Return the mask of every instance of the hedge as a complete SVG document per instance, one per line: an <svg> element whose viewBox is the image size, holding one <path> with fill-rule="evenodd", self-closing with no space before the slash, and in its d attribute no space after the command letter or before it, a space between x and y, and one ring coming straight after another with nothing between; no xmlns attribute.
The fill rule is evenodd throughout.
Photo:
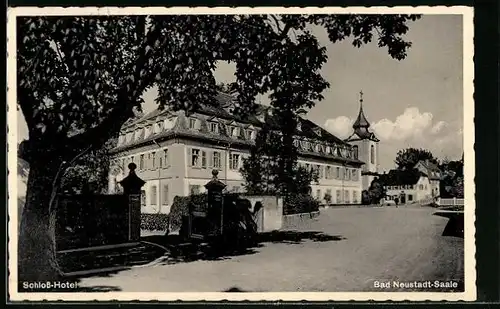
<svg viewBox="0 0 500 309"><path fill-rule="evenodd" d="M309 213L319 211L320 202L316 199L309 195L303 195L297 194L295 195L291 195L287 197L284 203L284 207L283 212L284 215L296 214L305 213Z"/></svg>
<svg viewBox="0 0 500 309"><path fill-rule="evenodd" d="M168 228L168 214L161 214L156 213L156 214L141 213L141 230L156 231L166 231Z"/></svg>

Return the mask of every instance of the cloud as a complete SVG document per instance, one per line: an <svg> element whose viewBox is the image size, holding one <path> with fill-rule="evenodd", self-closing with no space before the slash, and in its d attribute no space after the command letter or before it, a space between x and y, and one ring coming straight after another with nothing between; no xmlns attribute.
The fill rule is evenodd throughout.
<svg viewBox="0 0 500 309"><path fill-rule="evenodd" d="M417 107L410 107L405 110L404 113L398 116L394 122L388 119L383 119L373 124L373 129L381 140L405 140L416 137L421 137L427 129L431 128L432 125L433 115L427 112L421 113Z"/></svg>
<svg viewBox="0 0 500 309"><path fill-rule="evenodd" d="M440 121L434 125L431 130L432 133L434 134L438 134L441 130L447 126L447 123L443 121Z"/></svg>
<svg viewBox="0 0 500 309"><path fill-rule="evenodd" d="M445 121L435 121L432 113L420 111L417 107L408 107L403 113L392 120L386 118L372 122L371 128L381 141L380 147L381 155L381 166L383 170L392 168L394 158L398 150L409 147L413 147L429 149L437 158L450 157L455 157L462 152L462 135L463 131L460 123L449 123ZM354 119L344 116L340 116L335 118L329 119L325 122L325 128L340 138L347 138L352 132L352 126Z"/></svg>
<svg viewBox="0 0 500 309"><path fill-rule="evenodd" d="M347 138L352 131L352 126L354 122L354 120L348 117L344 116L339 116L339 117L332 119L330 119L326 120L325 124L325 128L332 133L340 138Z"/></svg>

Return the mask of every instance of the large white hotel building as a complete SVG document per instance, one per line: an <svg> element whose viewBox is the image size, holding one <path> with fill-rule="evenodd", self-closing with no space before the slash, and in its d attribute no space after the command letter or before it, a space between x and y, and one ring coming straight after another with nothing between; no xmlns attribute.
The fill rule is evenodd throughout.
<svg viewBox="0 0 500 309"><path fill-rule="evenodd" d="M174 196L184 196L205 191L204 185L211 179L213 169L219 170L219 179L225 182L229 191L244 192L244 179L239 171L245 158L249 156L250 149L263 122L270 121L272 116L266 107L261 105L256 115L248 116L244 119L235 117L228 111L233 97L219 92L216 98L219 107L204 107L188 116L182 111L174 112L156 110L140 118L126 123L123 127L115 147L111 152L112 156L109 181L109 193L116 193L120 188L118 182L128 174L127 164L134 162L137 166L136 174L145 181L142 194L142 213L169 213ZM370 184L372 176L362 175L362 171L378 172L378 140L369 130L369 124L365 117L361 106L358 118L353 126L355 132L345 142L309 120L301 118L297 130L295 143L299 151L298 163L319 172L319 181L312 184L312 195L324 202L324 196L329 193L332 204L361 204L361 194Z"/></svg>

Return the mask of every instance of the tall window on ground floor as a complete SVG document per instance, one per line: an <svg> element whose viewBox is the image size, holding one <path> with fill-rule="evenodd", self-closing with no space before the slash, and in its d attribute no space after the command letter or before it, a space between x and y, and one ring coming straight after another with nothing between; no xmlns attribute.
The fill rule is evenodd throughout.
<svg viewBox="0 0 500 309"><path fill-rule="evenodd" d="M221 153L217 151L214 151L212 159L214 159L213 160L212 164L214 169L220 169L221 167Z"/></svg>
<svg viewBox="0 0 500 309"><path fill-rule="evenodd" d="M342 199L341 190L336 190L336 203L342 203Z"/></svg>
<svg viewBox="0 0 500 309"><path fill-rule="evenodd" d="M230 169L233 170L239 170L240 158L239 154L230 154L229 161Z"/></svg>
<svg viewBox="0 0 500 309"><path fill-rule="evenodd" d="M346 204L350 203L349 192L348 190L344 190L344 201Z"/></svg>
<svg viewBox="0 0 500 309"><path fill-rule="evenodd" d="M145 207L146 205L146 192L145 190L141 190L141 206Z"/></svg>
<svg viewBox="0 0 500 309"><path fill-rule="evenodd" d="M413 201L413 195L409 194L407 197L407 198L409 202Z"/></svg>
<svg viewBox="0 0 500 309"><path fill-rule="evenodd" d="M352 194L353 192L353 203L358 203L358 196L357 191L353 191Z"/></svg>
<svg viewBox="0 0 500 309"><path fill-rule="evenodd" d="M198 149L192 149L191 152L191 166L198 166L199 164L200 150Z"/></svg>
<svg viewBox="0 0 500 309"><path fill-rule="evenodd" d="M164 205L168 205L169 203L169 188L168 184L164 184L166 185L163 185L162 200L162 204Z"/></svg>
<svg viewBox="0 0 500 309"><path fill-rule="evenodd" d="M150 191L151 189L151 196L150 205L157 205L157 187L156 185L152 185Z"/></svg>
<svg viewBox="0 0 500 309"><path fill-rule="evenodd" d="M370 160L371 164L375 164L375 149L374 145L371 145L370 150Z"/></svg>
<svg viewBox="0 0 500 309"><path fill-rule="evenodd" d="M161 162L160 160L160 164L163 166L161 167L167 167L169 165L168 154L168 149L164 149L163 152L163 158Z"/></svg>

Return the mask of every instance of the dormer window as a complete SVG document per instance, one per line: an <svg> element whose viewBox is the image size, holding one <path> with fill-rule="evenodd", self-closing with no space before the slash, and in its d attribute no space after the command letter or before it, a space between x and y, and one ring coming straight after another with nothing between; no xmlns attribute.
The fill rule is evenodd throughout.
<svg viewBox="0 0 500 309"><path fill-rule="evenodd" d="M300 132L302 131L301 124L301 123L299 120L297 123L297 131Z"/></svg>
<svg viewBox="0 0 500 309"><path fill-rule="evenodd" d="M239 132L238 131L238 127L234 126L230 126L229 125L228 130L229 128L228 135L232 137L237 137Z"/></svg>
<svg viewBox="0 0 500 309"><path fill-rule="evenodd" d="M253 140L254 138L254 130L250 129L246 129L248 130L245 130L245 135L248 140Z"/></svg>
<svg viewBox="0 0 500 309"><path fill-rule="evenodd" d="M193 118L190 118L189 121L189 129L193 129L191 130L197 129L197 120Z"/></svg>
<svg viewBox="0 0 500 309"><path fill-rule="evenodd" d="M167 130L173 128L174 124L174 118L168 118L163 121L163 126L165 130Z"/></svg>
<svg viewBox="0 0 500 309"><path fill-rule="evenodd" d="M316 128L315 127L314 132L316 135L321 136L321 128Z"/></svg>
<svg viewBox="0 0 500 309"><path fill-rule="evenodd" d="M157 122L154 127L155 127L155 134L157 134L161 132L162 128L162 122Z"/></svg>
<svg viewBox="0 0 500 309"><path fill-rule="evenodd" d="M209 122L209 131L212 133L218 133L218 129L219 129L218 123L214 122Z"/></svg>
<svg viewBox="0 0 500 309"><path fill-rule="evenodd" d="M299 148L297 147L299 147L299 142L296 138L293 143L295 147Z"/></svg>
<svg viewBox="0 0 500 309"><path fill-rule="evenodd" d="M331 147L330 146L326 146L325 149L327 154L331 154Z"/></svg>
<svg viewBox="0 0 500 309"><path fill-rule="evenodd" d="M137 140L140 138L141 130L143 129L136 129L134 133L134 139Z"/></svg>

